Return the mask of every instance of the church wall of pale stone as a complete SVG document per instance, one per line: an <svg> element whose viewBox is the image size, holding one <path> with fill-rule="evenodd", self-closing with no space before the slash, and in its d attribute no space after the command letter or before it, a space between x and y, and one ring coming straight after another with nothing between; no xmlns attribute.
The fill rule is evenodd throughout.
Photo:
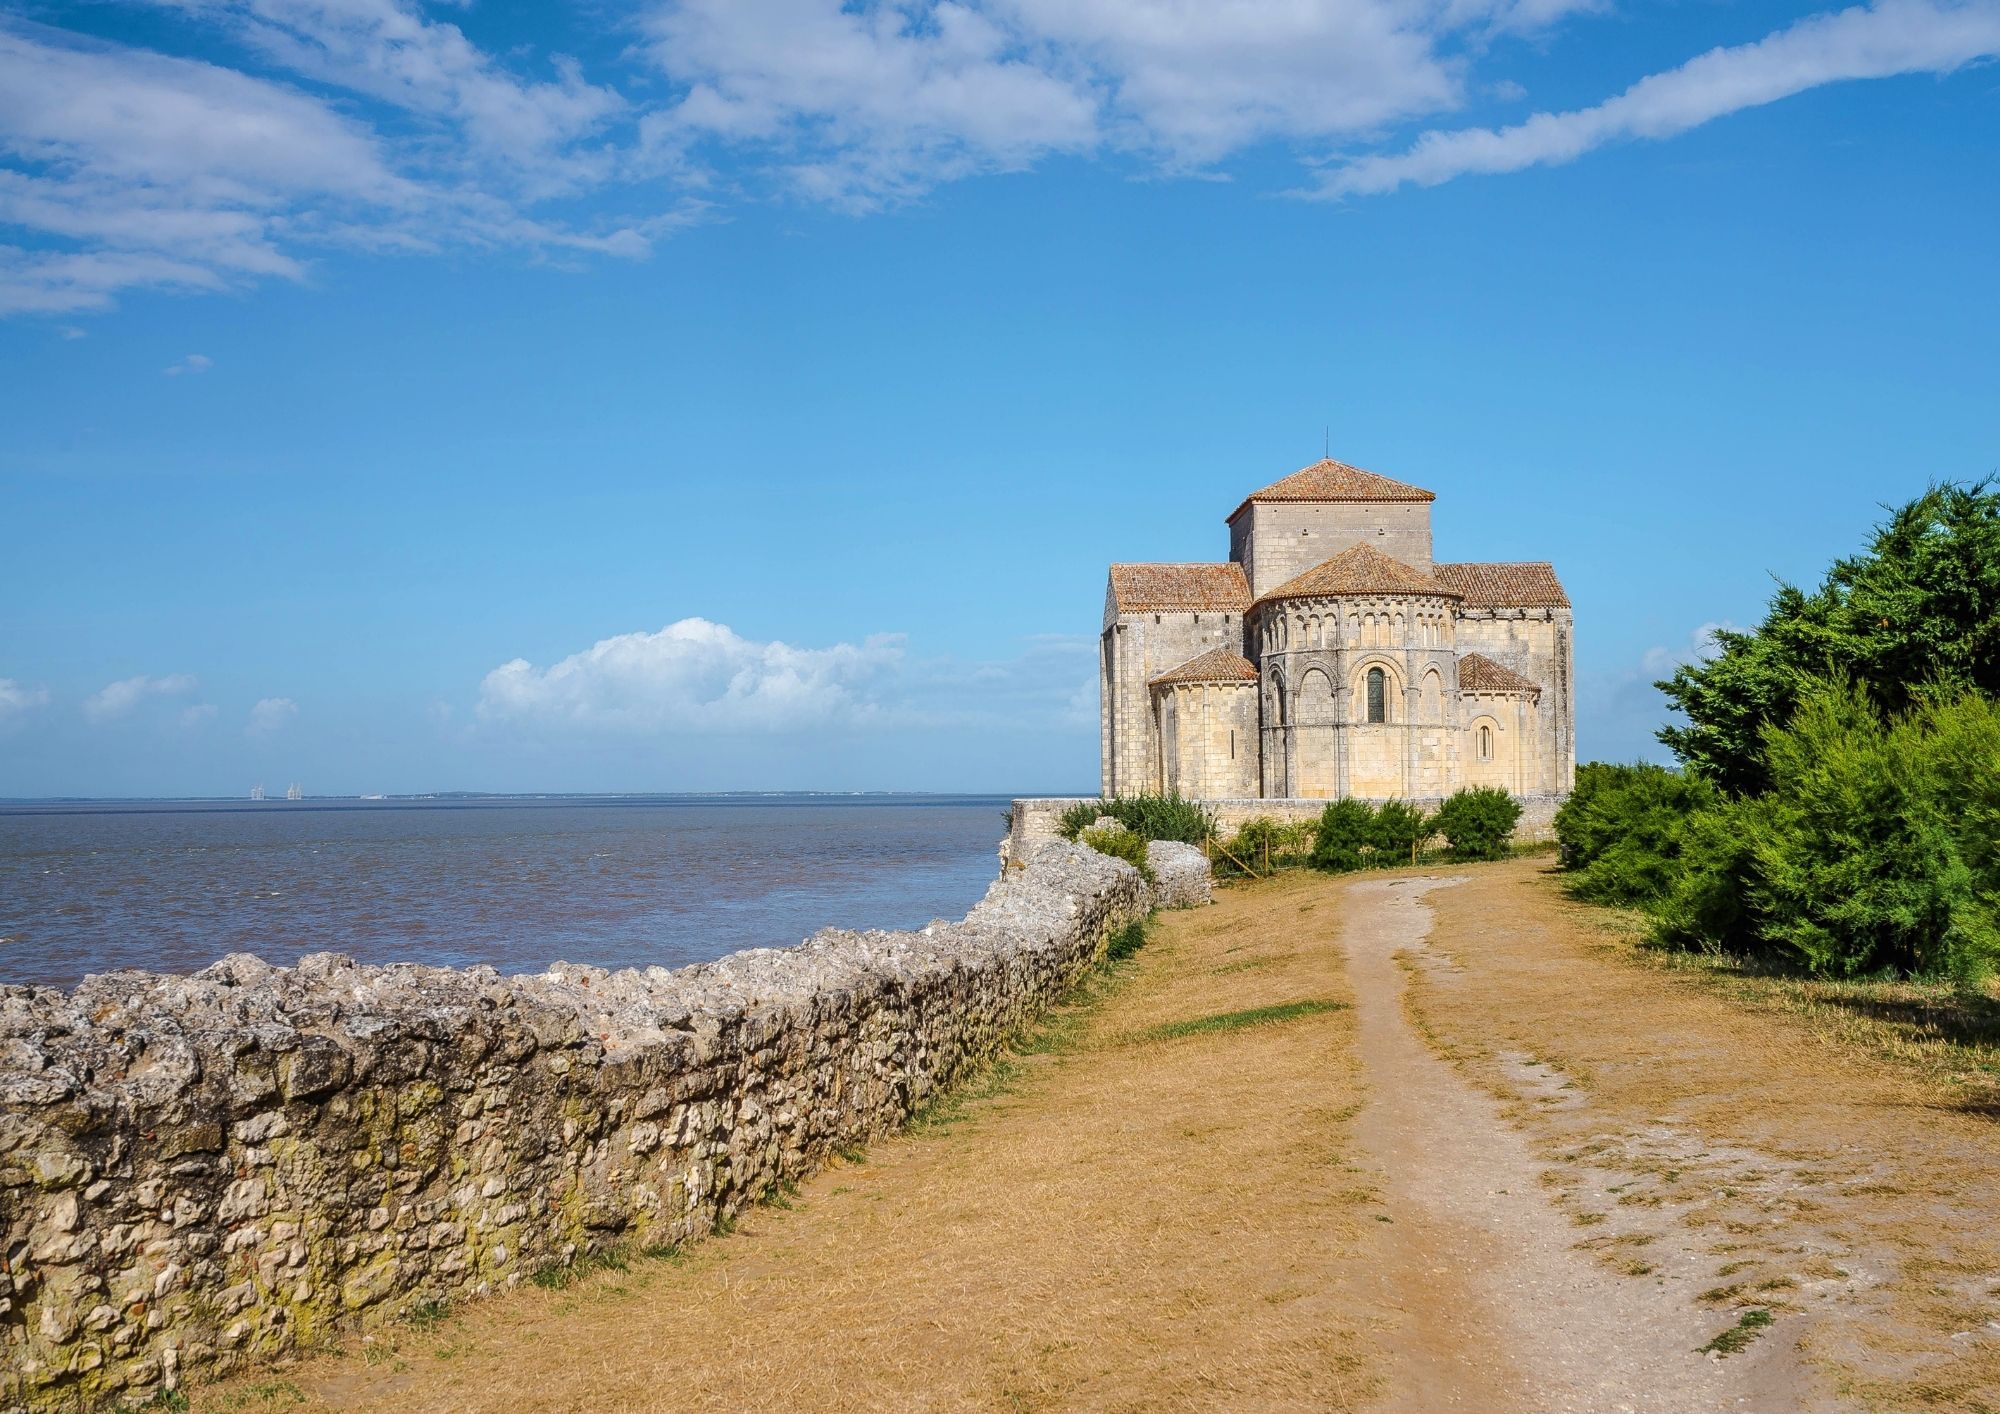
<svg viewBox="0 0 2000 1414"><path fill-rule="evenodd" d="M1158 726L1163 789L1191 798L1205 799L1250 797L1260 793L1257 686L1253 683L1197 683L1172 686L1155 693L1155 713Z"/></svg>
<svg viewBox="0 0 2000 1414"><path fill-rule="evenodd" d="M1431 507L1428 502L1346 503L1310 502L1251 502L1231 522L1231 554L1250 577L1252 592L1259 596L1357 543L1366 543L1400 561L1428 571L1432 563Z"/></svg>
<svg viewBox="0 0 2000 1414"><path fill-rule="evenodd" d="M1155 678L1215 647L1242 651L1241 614L1227 611L1172 611L1121 613L1110 603L1100 643L1101 731L1104 793L1128 795L1165 789L1160 770L1160 749L1149 683Z"/></svg>
<svg viewBox="0 0 2000 1414"><path fill-rule="evenodd" d="M1109 795L1171 790L1202 799L1439 799L1464 786L1492 785L1542 804L1570 790L1574 781L1573 618L1566 595L1546 562L1438 564L1431 558L1430 493L1327 460L1250 496L1232 517L1229 564L1114 566L1101 643L1103 790Z"/></svg>

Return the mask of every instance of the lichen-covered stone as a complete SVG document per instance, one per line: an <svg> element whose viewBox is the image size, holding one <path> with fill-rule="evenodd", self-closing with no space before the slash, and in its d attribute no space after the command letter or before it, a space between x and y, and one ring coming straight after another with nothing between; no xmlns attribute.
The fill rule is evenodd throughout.
<svg viewBox="0 0 2000 1414"><path fill-rule="evenodd" d="M1107 933L1159 902L1192 902L1197 886L1185 857L1169 856L1157 898L1127 864L1059 842L1007 871L965 918L903 933L823 931L793 949L754 949L688 968L611 970L561 963L534 977L399 964L375 968L326 952L284 969L236 954L188 978L127 971L88 978L74 990L0 986L0 1408L70 1408L146 1398L193 1372L239 1368L428 1302L473 1299L597 1247L684 1241L822 1163L831 1152L892 1129L1056 998L1097 957Z"/></svg>

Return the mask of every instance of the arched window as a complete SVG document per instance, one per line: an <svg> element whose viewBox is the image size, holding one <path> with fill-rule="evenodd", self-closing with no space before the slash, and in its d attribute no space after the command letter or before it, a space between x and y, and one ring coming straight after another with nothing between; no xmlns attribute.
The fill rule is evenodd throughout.
<svg viewBox="0 0 2000 1414"><path fill-rule="evenodd" d="M1369 668L1366 678L1366 699L1367 721L1371 723L1383 723L1387 722L1386 709L1386 678L1383 668Z"/></svg>
<svg viewBox="0 0 2000 1414"><path fill-rule="evenodd" d="M1491 725L1481 725L1478 730L1478 758L1483 761L1490 761L1493 757L1493 739Z"/></svg>

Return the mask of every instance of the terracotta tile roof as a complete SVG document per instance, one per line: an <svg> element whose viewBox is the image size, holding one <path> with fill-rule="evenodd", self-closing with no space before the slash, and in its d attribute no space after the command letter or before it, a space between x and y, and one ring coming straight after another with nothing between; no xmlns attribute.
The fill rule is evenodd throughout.
<svg viewBox="0 0 2000 1414"><path fill-rule="evenodd" d="M1433 566L1436 578L1463 596L1465 608L1504 607L1570 607L1570 602L1549 562L1523 562L1519 563L1440 563Z"/></svg>
<svg viewBox="0 0 2000 1414"><path fill-rule="evenodd" d="M1151 685L1155 687L1186 683L1258 683L1259 671L1246 659L1229 649L1219 647L1210 650L1170 671L1152 679Z"/></svg>
<svg viewBox="0 0 2000 1414"><path fill-rule="evenodd" d="M1226 520L1233 521L1254 502L1308 502L1331 501L1396 502L1430 502L1436 500L1433 493L1327 457L1249 495Z"/></svg>
<svg viewBox="0 0 2000 1414"><path fill-rule="evenodd" d="M1240 564L1113 564L1110 568L1111 593L1117 612L1184 610L1240 611L1249 607L1251 598L1248 582Z"/></svg>
<svg viewBox="0 0 2000 1414"><path fill-rule="evenodd" d="M1258 602L1301 597L1330 597L1379 594L1457 597L1457 593L1421 570L1386 555L1365 543L1357 543L1334 557L1267 592Z"/></svg>
<svg viewBox="0 0 2000 1414"><path fill-rule="evenodd" d="M1466 692L1495 693L1525 693L1539 696L1540 686L1527 678L1478 653L1464 653L1458 660L1459 690Z"/></svg>

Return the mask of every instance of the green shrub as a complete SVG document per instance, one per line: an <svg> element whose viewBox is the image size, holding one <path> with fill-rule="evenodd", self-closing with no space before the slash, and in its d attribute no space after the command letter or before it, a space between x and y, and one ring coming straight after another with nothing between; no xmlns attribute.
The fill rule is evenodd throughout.
<svg viewBox="0 0 2000 1414"><path fill-rule="evenodd" d="M1711 785L1695 777L1657 765L1617 765L1590 763L1578 768L1576 788L1557 814L1554 824L1569 890L1579 897L1601 903L1645 906L1664 899L1675 883L1677 864L1691 819L1718 804L1720 796Z"/></svg>
<svg viewBox="0 0 2000 1414"><path fill-rule="evenodd" d="M1462 860L1488 860L1506 856L1509 839L1521 813L1520 804L1507 792L1492 786L1460 790L1444 801L1435 818L1436 832L1443 835L1450 844L1454 858Z"/></svg>
<svg viewBox="0 0 2000 1414"><path fill-rule="evenodd" d="M1763 754L1771 785L1757 805L1762 826L1751 837L1755 872L1747 893L1765 943L1815 974L1852 978L1890 973L1975 979L1989 974L2000 957L2000 918L1995 917L1994 822L2000 801L1993 765L2000 760L2000 711L1991 700L1971 694L1885 721L1858 687L1837 685L1809 689L1788 725L1766 729Z"/></svg>
<svg viewBox="0 0 2000 1414"><path fill-rule="evenodd" d="M1100 828L1084 830L1079 837L1079 842L1099 852L1133 865L1149 883L1154 881L1154 875L1147 858L1146 850L1147 840L1127 829Z"/></svg>
<svg viewBox="0 0 2000 1414"><path fill-rule="evenodd" d="M1175 841L1200 846L1214 835L1214 818L1206 808L1177 794L1131 796L1099 802L1099 812L1117 820L1129 830L1147 840Z"/></svg>
<svg viewBox="0 0 2000 1414"><path fill-rule="evenodd" d="M1372 848L1375 811L1367 802L1350 798L1333 800L1324 808L1316 830L1315 844L1311 857L1313 867L1332 872L1344 872L1362 868L1368 862L1364 851Z"/></svg>
<svg viewBox="0 0 2000 1414"><path fill-rule="evenodd" d="M1252 869L1277 868L1301 864L1308 861L1313 849L1315 826L1312 821L1282 821L1269 817L1256 817L1244 822L1235 835L1224 844L1225 854L1217 863L1226 865L1230 854Z"/></svg>
<svg viewBox="0 0 2000 1414"><path fill-rule="evenodd" d="M1078 801L1064 808L1059 814L1056 827L1058 835L1064 840L1075 841L1081 832L1091 826L1097 818L1106 813L1105 801L1100 800Z"/></svg>
<svg viewBox="0 0 2000 1414"><path fill-rule="evenodd" d="M1124 961L1134 956L1147 942L1150 929L1150 918L1139 918L1131 921L1109 935L1106 945L1106 959L1115 962Z"/></svg>
<svg viewBox="0 0 2000 1414"><path fill-rule="evenodd" d="M1755 872L1754 839L1767 828L1757 802L1721 800L1688 816L1676 838L1676 856L1660 868L1665 881L1658 896L1644 902L1654 921L1655 940L1667 946L1713 953L1759 954L1767 952L1751 903Z"/></svg>
<svg viewBox="0 0 2000 1414"><path fill-rule="evenodd" d="M1437 831L1432 817L1400 800L1391 799L1375 809L1368 839L1374 851L1372 862L1380 866L1415 863L1420 849Z"/></svg>

